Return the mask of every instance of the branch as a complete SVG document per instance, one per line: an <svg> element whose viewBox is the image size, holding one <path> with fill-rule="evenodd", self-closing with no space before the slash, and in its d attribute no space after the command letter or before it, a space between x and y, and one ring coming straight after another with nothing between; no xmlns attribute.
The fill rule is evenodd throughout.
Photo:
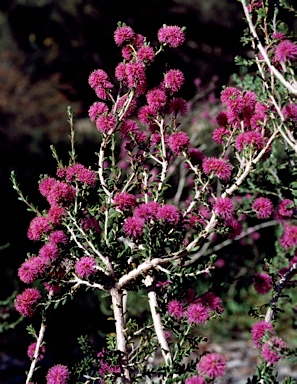
<svg viewBox="0 0 297 384"><path fill-rule="evenodd" d="M43 341L44 336L46 328L45 322L43 321L42 321L39 333L36 344L36 346L33 358L31 364L26 380L26 384L29 384L31 381L35 370L39 355L40 348Z"/></svg>

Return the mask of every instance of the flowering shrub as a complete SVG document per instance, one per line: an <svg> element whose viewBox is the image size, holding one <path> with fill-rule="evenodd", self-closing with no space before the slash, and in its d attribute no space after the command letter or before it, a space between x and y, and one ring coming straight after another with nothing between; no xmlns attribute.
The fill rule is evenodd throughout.
<svg viewBox="0 0 297 384"><path fill-rule="evenodd" d="M297 146L294 131L297 115L294 63L297 46L283 31L284 25L276 20L278 9L261 1L252 1L247 5L241 1L249 29L243 39L255 49L255 58L240 63L253 65L259 76L251 83L249 74L221 92L222 109L218 115L213 138L219 147L218 156L206 154L189 134L181 130L187 103L177 94L184 82L184 74L178 69L169 69L155 88L150 89L145 71L166 47L175 48L185 41L185 28L163 25L157 35L160 46L153 47L130 27L120 23L114 34L115 43L121 48L123 60L115 68L116 86L107 73L98 68L89 75L89 84L99 99L89 108L89 115L101 139L97 166L91 169L78 162L74 144L74 120L70 107L68 111L71 134L70 164L63 164L53 148L53 154L57 161L56 177L42 176L38 188L48 202L48 210L40 211L24 198L12 173L13 186L35 215L28 228L28 239L41 243L38 255L29 255L17 271L22 282L35 286L26 289L16 297L15 308L23 316L41 315L41 329L27 351L32 360L26 383L32 382L39 360L46 355L46 325L49 312L75 295L78 288L105 291L112 305L115 333L107 336L106 348L92 353L85 339L80 340L88 354L73 370L57 362L46 374L47 383L135 383L144 381L174 383L209 383L224 375L227 365L226 357L213 351L198 354L197 360L183 362L185 358L207 341L199 333L200 328L224 312L224 303L220 296L220 283L211 280L216 268L215 248L270 225L277 226L276 256L256 265L249 277L258 293L271 295L266 306L249 311L257 320L252 328L251 337L262 361L252 382L269 383L275 376L275 363L293 353L276 333L278 314L287 298L282 292L293 286L297 265L294 258L297 242L297 227L294 220L294 210L296 203L295 161ZM146 290L150 317L140 324L130 316L126 297L141 288ZM115 144L120 136L122 140L120 157ZM154 357L159 350L163 361L157 364ZM264 174L271 184L260 184ZM271 10L275 16L270 24ZM176 183L178 169L182 170ZM198 285L204 279L206 285Z"/></svg>

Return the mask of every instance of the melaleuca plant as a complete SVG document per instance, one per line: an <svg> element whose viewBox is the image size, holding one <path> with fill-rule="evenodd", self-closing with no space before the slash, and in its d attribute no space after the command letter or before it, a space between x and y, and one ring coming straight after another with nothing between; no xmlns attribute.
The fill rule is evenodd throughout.
<svg viewBox="0 0 297 384"><path fill-rule="evenodd" d="M159 47L154 47L127 25L119 23L114 35L115 43L121 48L123 60L115 68L116 85L104 70L96 69L89 75L89 83L99 99L89 108L89 116L98 131L98 163L90 168L80 163L76 154L74 118L70 107L68 113L71 132L71 149L68 164L63 164L53 147L53 154L57 162L56 176L41 176L38 189L48 202L48 209L40 211L23 196L12 173L13 186L35 215L28 228L28 238L40 244L39 253L28 256L18 270L19 277L28 287L16 297L15 308L24 316L41 315L40 332L30 331L34 339L27 351L32 361L26 383L34 382L34 374L46 353L46 327L52 326L48 321L48 313L70 298L75 300L77 289L91 289L103 292L108 296L113 310L114 333L107 335L105 348L98 352L83 336L79 340L85 358L73 368L57 363L46 374L47 383L63 384L69 382L92 383L136 383L147 382L200 384L213 382L225 373L227 366L224 356L213 351L199 352L199 346L207 341L200 331L204 325L223 314L225 304L220 296L220 282L214 279L216 251L233 241L272 225L277 228L276 257L260 261L248 275L258 294L271 293L271 299L264 308L255 308L249 312L258 319L252 330L252 339L263 360L252 382L275 382L275 364L286 355L294 354L274 331L281 305L287 298L283 292L293 286L296 267L294 256L297 243L297 227L294 223L295 202L294 175L296 144L294 132L297 116L294 82L294 61L297 57L297 45L277 29L277 8L270 21L271 9L263 1L242 2L249 28L244 39L257 49L255 57L247 63L258 74L241 79L221 92L221 107L212 136L218 150L216 156L204 153L202 136L191 135L183 125L188 103L177 94L184 82L184 74L177 68L169 69L153 89L147 83L146 69L154 64L155 57L166 49L179 47L185 41L185 28L163 25L158 32ZM139 322L129 315L129 295L141 289L145 293L150 316ZM191 352L198 352L196 360L189 359Z"/></svg>

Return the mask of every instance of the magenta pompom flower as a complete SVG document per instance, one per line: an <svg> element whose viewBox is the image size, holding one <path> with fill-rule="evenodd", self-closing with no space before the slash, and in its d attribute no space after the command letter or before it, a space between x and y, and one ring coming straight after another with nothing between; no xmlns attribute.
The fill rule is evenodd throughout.
<svg viewBox="0 0 297 384"><path fill-rule="evenodd" d="M170 100L169 105L169 111L170 113L174 113L174 115L181 114L179 115L184 116L187 111L187 105L186 101L182 98L178 97L174 97Z"/></svg>
<svg viewBox="0 0 297 384"><path fill-rule="evenodd" d="M166 204L162 206L161 206L158 211L157 214L157 218L163 222L164 223L175 225L178 223L180 216L178 208L170 204Z"/></svg>
<svg viewBox="0 0 297 384"><path fill-rule="evenodd" d="M288 60L295 60L297 57L297 45L291 41L289 40L282 40L277 46L275 50L275 57L278 62L284 62Z"/></svg>
<svg viewBox="0 0 297 384"><path fill-rule="evenodd" d="M105 115L101 115L97 118L96 123L97 130L103 133L109 133L113 132L116 127L116 118L111 114L103 114Z"/></svg>
<svg viewBox="0 0 297 384"><path fill-rule="evenodd" d="M216 378L224 375L226 367L226 362L225 360L220 354L216 353L211 353L203 356L197 365L197 368L200 373L211 379L215 379Z"/></svg>
<svg viewBox="0 0 297 384"><path fill-rule="evenodd" d="M265 360L269 363L272 364L276 364L280 359L284 357L282 354L282 350L287 348L286 344L285 343L281 338L277 337L274 336L263 345L262 350L262 355L264 359Z"/></svg>
<svg viewBox="0 0 297 384"><path fill-rule="evenodd" d="M216 201L214 207L214 211L215 213L223 218L231 218L234 212L234 204L232 199L227 197L223 198L224 197L218 197Z"/></svg>
<svg viewBox="0 0 297 384"><path fill-rule="evenodd" d="M292 200L288 199L284 199L284 200L280 202L277 208L276 217L278 220L282 221L282 220L291 218L293 214L294 210L293 211L294 206L294 202Z"/></svg>
<svg viewBox="0 0 297 384"><path fill-rule="evenodd" d="M185 315L190 324L194 324L205 325L205 323L209 320L210 314L209 309L200 303L194 303L189 305L189 307L188 307Z"/></svg>
<svg viewBox="0 0 297 384"><path fill-rule="evenodd" d="M114 203L118 208L121 211L134 208L136 204L136 197L133 195L129 193L124 193L117 193L114 198Z"/></svg>
<svg viewBox="0 0 297 384"><path fill-rule="evenodd" d="M47 243L46 243L41 247L39 251L39 255L46 263L50 263L58 258L60 253L57 244L53 242L49 242Z"/></svg>
<svg viewBox="0 0 297 384"><path fill-rule="evenodd" d="M199 376L193 376L190 378L186 379L185 384L206 384L206 382L203 377Z"/></svg>
<svg viewBox="0 0 297 384"><path fill-rule="evenodd" d="M125 220L123 229L124 229L125 234L133 238L137 238L141 236L143 232L145 223L144 219L143 219L139 217L130 217Z"/></svg>
<svg viewBox="0 0 297 384"><path fill-rule="evenodd" d="M184 309L181 302L179 302L176 298L168 303L167 308L169 314L178 320L180 320L184 313Z"/></svg>
<svg viewBox="0 0 297 384"><path fill-rule="evenodd" d="M159 212L160 207L159 203L152 201L150 202L141 204L135 209L134 216L137 217L141 218L145 220L153 220L157 218L158 210Z"/></svg>
<svg viewBox="0 0 297 384"><path fill-rule="evenodd" d="M204 158L202 162L202 166L203 170L206 175L214 174L215 175L220 179L225 180L229 180L231 176L232 166L224 159L217 158L213 157L208 157L210 158Z"/></svg>
<svg viewBox="0 0 297 384"><path fill-rule="evenodd" d="M92 187L94 187L96 183L96 173L92 170L87 169L86 167L81 164L77 163L75 164L67 167L66 169L66 173L65 177L67 182L79 181L79 182L83 183Z"/></svg>
<svg viewBox="0 0 297 384"><path fill-rule="evenodd" d="M68 381L70 376L70 372L67 366L59 364L50 368L46 376L47 382L47 384L67 384Z"/></svg>
<svg viewBox="0 0 297 384"><path fill-rule="evenodd" d="M169 138L169 146L172 151L175 155L179 155L180 154L184 151L187 150L190 144L190 139L186 133L184 132L174 132Z"/></svg>
<svg viewBox="0 0 297 384"><path fill-rule="evenodd" d="M257 218L262 219L268 218L271 216L273 209L273 205L271 201L267 198L263 197L260 197L255 199L252 205L252 209L256 212Z"/></svg>
<svg viewBox="0 0 297 384"><path fill-rule="evenodd" d="M254 344L256 348L261 348L263 344L263 339L265 335L270 336L274 334L274 330L273 325L269 322L263 320L256 323L252 326L251 336Z"/></svg>
<svg viewBox="0 0 297 384"><path fill-rule="evenodd" d="M135 35L135 33L130 26L123 26L117 28L114 33L114 38L115 42L118 46L122 46L124 43L128 43L132 41Z"/></svg>
<svg viewBox="0 0 297 384"><path fill-rule="evenodd" d="M166 105L167 99L166 93L161 89L157 88L155 88L147 92L146 96L148 104L153 110L157 111L161 109Z"/></svg>
<svg viewBox="0 0 297 384"><path fill-rule="evenodd" d="M96 273L96 266L97 264L94 258L93 257L85 256L84 256L76 262L75 266L75 270L78 276L84 279L88 278L91 275Z"/></svg>
<svg viewBox="0 0 297 384"><path fill-rule="evenodd" d="M179 46L183 43L185 39L185 35L183 31L180 27L176 26L170 26L164 25L163 27L159 29L158 34L158 39L160 43L164 44L168 44L169 47L175 48Z"/></svg>
<svg viewBox="0 0 297 384"><path fill-rule="evenodd" d="M254 287L256 291L260 294L265 294L269 292L271 290L272 286L272 281L271 276L265 273L259 273L255 275L254 280Z"/></svg>
<svg viewBox="0 0 297 384"><path fill-rule="evenodd" d="M184 82L184 75L180 70L176 69L171 69L165 74L164 79L162 85L166 88L164 89L168 90L171 95L176 92L179 91Z"/></svg>
<svg viewBox="0 0 297 384"><path fill-rule="evenodd" d="M26 317L32 316L34 313L36 305L41 298L42 297L39 291L35 288L28 288L24 290L24 292L16 296L15 303L15 309L22 315Z"/></svg>
<svg viewBox="0 0 297 384"><path fill-rule="evenodd" d="M22 264L18 270L18 275L23 282L27 284L30 284L34 282L45 270L47 265L45 260L41 257L37 256L32 256L34 257L31 257Z"/></svg>
<svg viewBox="0 0 297 384"><path fill-rule="evenodd" d="M149 64L153 62L155 57L155 53L153 48L149 46L142 46L137 52L137 56L138 60L143 62L147 64Z"/></svg>
<svg viewBox="0 0 297 384"><path fill-rule="evenodd" d="M48 217L38 216L34 218L31 220L27 234L27 235L30 240L40 240L41 236L44 234L49 233L52 228L50 221Z"/></svg>
<svg viewBox="0 0 297 384"><path fill-rule="evenodd" d="M293 103L290 103L282 108L282 112L284 116L287 120L292 120L296 122L297 122L297 104Z"/></svg>
<svg viewBox="0 0 297 384"><path fill-rule="evenodd" d="M101 102L96 102L89 108L88 112L91 122L93 122L94 123L99 115L103 114L108 113L108 107L105 103Z"/></svg>
<svg viewBox="0 0 297 384"><path fill-rule="evenodd" d="M217 127L213 132L212 137L215 142L219 144L223 144L228 138L230 135L230 130L227 128L223 126L219 126L221 127Z"/></svg>
<svg viewBox="0 0 297 384"><path fill-rule="evenodd" d="M280 240L280 244L285 248L288 249L296 246L297 244L297 226L293 225L286 225L284 228L284 232Z"/></svg>
<svg viewBox="0 0 297 384"><path fill-rule="evenodd" d="M33 360L36 348L37 342L34 342L30 344L27 350L27 356L32 360ZM44 358L45 348L44 344L43 346L42 344L39 349L38 358L38 360L40 360Z"/></svg>
<svg viewBox="0 0 297 384"><path fill-rule="evenodd" d="M254 147L259 150L260 149L262 149L264 144L264 140L262 134L259 132L250 131L248 132L243 132L238 135L235 141L235 148L239 151L241 151L248 147Z"/></svg>

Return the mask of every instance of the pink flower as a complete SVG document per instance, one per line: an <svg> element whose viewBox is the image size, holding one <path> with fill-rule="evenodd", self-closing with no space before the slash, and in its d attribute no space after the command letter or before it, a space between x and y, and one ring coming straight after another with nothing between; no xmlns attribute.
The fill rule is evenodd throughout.
<svg viewBox="0 0 297 384"><path fill-rule="evenodd" d="M42 297L39 291L35 288L27 288L20 294L16 296L15 303L15 309L22 315L26 317L32 316L34 313L36 304Z"/></svg>
<svg viewBox="0 0 297 384"><path fill-rule="evenodd" d="M277 46L275 50L275 57L278 62L284 62L288 60L295 60L297 57L297 45L292 42L293 41L287 40L282 40Z"/></svg>
<svg viewBox="0 0 297 384"><path fill-rule="evenodd" d="M44 234L48 233L52 229L49 218L47 217L38 216L34 218L33 219L30 223L27 235L30 240L40 240L41 236Z"/></svg>
<svg viewBox="0 0 297 384"><path fill-rule="evenodd" d="M67 366L59 364L54 366L49 369L46 376L47 382L47 384L67 384L68 381L70 376L70 372Z"/></svg>
<svg viewBox="0 0 297 384"><path fill-rule="evenodd" d="M259 273L255 275L254 280L254 287L256 291L260 294L265 294L269 292L271 290L272 286L272 281L271 276L265 273Z"/></svg>
<svg viewBox="0 0 297 384"><path fill-rule="evenodd" d="M230 179L231 175L232 166L224 159L221 159L213 157L208 157L210 158L204 158L202 162L202 166L203 170L206 175L212 174L216 175L219 179L226 180L226 181Z"/></svg>
<svg viewBox="0 0 297 384"><path fill-rule="evenodd" d="M256 213L258 219L265 219L270 217L272 213L273 209L273 205L271 201L267 198L263 197L260 197L255 199L252 205L252 208Z"/></svg>
<svg viewBox="0 0 297 384"><path fill-rule="evenodd" d="M292 200L288 199L285 199L278 205L276 215L278 220L279 219L289 219L293 215L294 209L293 211L294 203Z"/></svg>
<svg viewBox="0 0 297 384"><path fill-rule="evenodd" d="M153 220L157 218L157 216L160 206L157 202L152 201L152 202L145 203L141 204L135 209L134 216L137 217L141 218L145 220Z"/></svg>
<svg viewBox="0 0 297 384"><path fill-rule="evenodd" d="M263 343L263 339L265 335L270 336L274 334L274 330L273 325L269 322L263 320L258 322L253 325L251 333L253 342L256 347L261 348Z"/></svg>
<svg viewBox="0 0 297 384"><path fill-rule="evenodd" d="M70 203L70 202L74 201L76 193L76 189L73 186L63 182L59 181L58 180L48 193L47 198L48 202L52 205L57 205Z"/></svg>
<svg viewBox="0 0 297 384"><path fill-rule="evenodd" d="M96 88L104 85L108 80L108 76L106 72L100 69L96 69L98 70L94 70L89 76L88 82L91 87L91 88L96 89Z"/></svg>
<svg viewBox="0 0 297 384"><path fill-rule="evenodd" d="M146 105L142 107L141 107L139 111L138 112L138 118L142 124L147 125L151 124L156 117L156 113L155 109L151 106Z"/></svg>
<svg viewBox="0 0 297 384"><path fill-rule="evenodd" d="M284 341L278 337L273 336L269 341L268 341L263 345L262 350L262 355L263 357L268 363L273 364L277 363L280 359L284 357L281 352L282 352L282 350L287 348L287 347Z"/></svg>
<svg viewBox="0 0 297 384"><path fill-rule="evenodd" d="M57 230L52 232L51 233L49 237L49 242L52 244L66 244L68 241L68 239L64 232L61 230Z"/></svg>
<svg viewBox="0 0 297 384"><path fill-rule="evenodd" d="M259 150L263 148L264 142L262 134L259 132L250 131L248 132L241 132L237 137L235 141L235 147L238 151L242 151L243 150L247 147L252 146Z"/></svg>
<svg viewBox="0 0 297 384"><path fill-rule="evenodd" d="M221 127L227 127L228 123L228 118L226 112L227 111L222 111L220 112L219 112L216 118L216 121L220 128Z"/></svg>
<svg viewBox="0 0 297 384"><path fill-rule="evenodd" d="M185 384L206 384L206 383L203 377L199 376L193 376L190 378L186 379Z"/></svg>
<svg viewBox="0 0 297 384"><path fill-rule="evenodd" d="M212 137L215 142L219 144L223 144L228 138L230 135L230 130L225 127L221 126L217 128L213 131Z"/></svg>
<svg viewBox="0 0 297 384"><path fill-rule="evenodd" d="M212 292L208 292L206 293L198 299L196 301L197 304L198 302L207 307L211 310L221 313L223 312L222 302L221 298L217 296Z"/></svg>
<svg viewBox="0 0 297 384"><path fill-rule="evenodd" d="M171 69L165 74L164 79L162 85L167 89L165 90L169 90L171 96L175 92L179 91L184 82L184 75L180 70L176 69Z"/></svg>
<svg viewBox="0 0 297 384"><path fill-rule="evenodd" d="M116 77L118 81L127 81L126 67L127 65L126 63L120 62L117 66L115 70L115 77Z"/></svg>
<svg viewBox="0 0 297 384"><path fill-rule="evenodd" d="M137 56L138 60L148 64L153 62L155 57L155 53L152 47L148 46L142 46L137 52Z"/></svg>
<svg viewBox="0 0 297 384"><path fill-rule="evenodd" d="M50 263L58 258L60 254L57 244L49 242L50 243L46 243L40 248L39 252L39 256L43 259L45 263Z"/></svg>
<svg viewBox="0 0 297 384"><path fill-rule="evenodd" d="M84 279L88 278L90 275L95 274L97 270L95 268L97 264L94 258L93 257L85 256L84 256L76 262L75 266L75 270L78 276Z"/></svg>
<svg viewBox="0 0 297 384"><path fill-rule="evenodd" d="M162 221L162 222L171 224L172 225L177 225L177 224L179 220L180 216L178 208L170 204L166 204L162 206L161 206L158 211L157 214L157 218Z"/></svg>
<svg viewBox="0 0 297 384"><path fill-rule="evenodd" d="M297 226L293 225L286 225L284 228L284 232L280 240L280 244L286 249L291 248L297 245Z"/></svg>
<svg viewBox="0 0 297 384"><path fill-rule="evenodd" d="M156 88L153 89L147 92L146 96L148 104L152 109L157 111L158 110L162 109L166 105L167 99L167 97L164 91L160 89Z"/></svg>
<svg viewBox="0 0 297 384"><path fill-rule="evenodd" d="M133 136L139 132L139 127L137 123L133 120L125 120L127 121L123 121L120 127L120 136L123 138L130 138L131 134Z"/></svg>
<svg viewBox="0 0 297 384"><path fill-rule="evenodd" d="M105 103L101 102L96 102L89 108L88 112L91 122L93 122L94 123L99 115L104 114L108 112L108 107Z"/></svg>
<svg viewBox="0 0 297 384"><path fill-rule="evenodd" d="M53 205L49 210L47 216L53 226L60 225L62 222L63 216L65 216L66 212L64 208L56 205Z"/></svg>
<svg viewBox="0 0 297 384"><path fill-rule="evenodd" d="M292 103L287 105L282 108L282 112L284 116L287 120L292 120L296 122L297 120L297 104Z"/></svg>
<svg viewBox="0 0 297 384"><path fill-rule="evenodd" d="M21 281L22 281L27 284L30 284L34 282L38 277L42 275L45 270L47 265L46 261L42 258L38 256L32 256L21 265L18 270L18 275Z"/></svg>
<svg viewBox="0 0 297 384"><path fill-rule="evenodd" d="M174 299L175 300L170 301L167 306L167 310L169 314L178 320L180 320L184 313L184 310L182 304L178 300Z"/></svg>
<svg viewBox="0 0 297 384"><path fill-rule="evenodd" d="M101 115L97 118L96 123L97 130L103 133L109 133L113 132L116 127L116 118L111 114L107 114L105 115Z"/></svg>
<svg viewBox="0 0 297 384"><path fill-rule="evenodd" d="M242 233L242 225L240 221L233 217L229 217L225 219L225 224L228 228L229 230L228 237L232 239L236 238L238 236Z"/></svg>
<svg viewBox="0 0 297 384"><path fill-rule="evenodd" d="M227 197L226 198L219 197L216 201L214 207L214 212L218 215L224 218L227 218L232 216L234 212L234 204L232 199Z"/></svg>
<svg viewBox="0 0 297 384"><path fill-rule="evenodd" d="M126 64L126 68L127 84L128 88L135 88L135 92L137 96L144 94L146 90L146 84L147 86L146 79L145 68L142 62L131 62Z"/></svg>
<svg viewBox="0 0 297 384"><path fill-rule="evenodd" d="M130 217L125 220L123 229L124 229L125 234L133 238L137 238L140 237L144 229L145 222L144 219L143 219L139 217Z"/></svg>
<svg viewBox="0 0 297 384"><path fill-rule="evenodd" d="M75 164L67 167L66 170L66 181L70 182L74 181L78 181L87 185L94 187L96 183L96 173L93 171L88 169L84 166L81 164L77 163Z"/></svg>
<svg viewBox="0 0 297 384"><path fill-rule="evenodd" d="M198 371L207 377L211 379L215 379L216 378L224 375L226 367L226 362L225 360L220 354L216 353L211 353L205 355L201 357L201 359L197 365L197 367Z"/></svg>
<svg viewBox="0 0 297 384"><path fill-rule="evenodd" d="M134 208L136 204L136 199L134 195L127 193L117 193L114 198L114 202L121 211Z"/></svg>
<svg viewBox="0 0 297 384"><path fill-rule="evenodd" d="M174 132L169 138L169 146L172 151L175 155L178 155L182 153L182 151L186 151L188 148L190 144L190 139L186 133L184 132Z"/></svg>
<svg viewBox="0 0 297 384"><path fill-rule="evenodd" d="M122 46L124 43L128 43L132 41L135 35L135 33L130 26L123 26L117 28L114 33L114 38L115 42L118 46Z"/></svg>
<svg viewBox="0 0 297 384"><path fill-rule="evenodd" d="M209 320L210 314L210 313L207 307L206 307L200 303L192 303L194 304L190 304L187 310L185 315L190 324L196 324L205 325L205 323Z"/></svg>
<svg viewBox="0 0 297 384"><path fill-rule="evenodd" d="M158 34L158 39L161 44L168 44L169 47L171 47L175 48L179 46L183 43L185 39L185 35L183 31L180 27L176 26L170 26L164 25L163 27L159 29Z"/></svg>
<svg viewBox="0 0 297 384"><path fill-rule="evenodd" d="M169 111L170 113L174 113L174 115L181 114L179 115L184 116L187 111L187 105L186 101L182 98L178 97L174 97L170 100L169 105Z"/></svg>
<svg viewBox="0 0 297 384"><path fill-rule="evenodd" d="M50 191L55 184L56 184L57 180L54 178L50 177L46 177L41 181L39 183L39 190L41 194L45 197L47 197Z"/></svg>
<svg viewBox="0 0 297 384"><path fill-rule="evenodd" d="M238 89L234 87L227 87L221 92L221 96L220 98L223 104L224 103L227 106L230 100L230 99L235 100L239 97L241 96L241 91ZM220 123L219 125L221 125Z"/></svg>
<svg viewBox="0 0 297 384"><path fill-rule="evenodd" d="M37 342L34 342L30 344L27 350L27 356L32 360L33 360L35 351L36 349ZM45 348L45 346L41 345L39 349L38 360L40 360L44 358Z"/></svg>

